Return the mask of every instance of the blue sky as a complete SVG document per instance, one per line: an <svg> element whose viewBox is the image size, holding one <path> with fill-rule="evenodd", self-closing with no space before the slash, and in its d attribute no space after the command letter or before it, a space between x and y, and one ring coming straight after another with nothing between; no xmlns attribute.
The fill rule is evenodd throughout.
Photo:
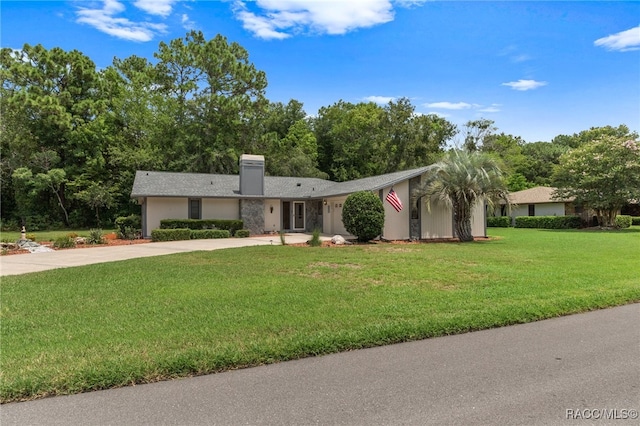
<svg viewBox="0 0 640 426"><path fill-rule="evenodd" d="M418 113L436 113L461 127L466 121L484 118L493 120L500 131L523 137L527 142L548 141L560 134L571 134L596 126L625 124L633 130L640 131L640 2L457 1L319 0L195 1L189 0L23 1L1 1L1 47L21 48L26 43L81 51L102 68L111 64L113 58L137 55L151 59L160 42L182 37L191 29L201 30L208 39L219 33L245 47L257 68L265 71L268 79L267 98L285 103L292 98L303 102L307 113L314 116L320 108L342 100L350 102L373 101L383 104L400 97L410 98Z"/></svg>

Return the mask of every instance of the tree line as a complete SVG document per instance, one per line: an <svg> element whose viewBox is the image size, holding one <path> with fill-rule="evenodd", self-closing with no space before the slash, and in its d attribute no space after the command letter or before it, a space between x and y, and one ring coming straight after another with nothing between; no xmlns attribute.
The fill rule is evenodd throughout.
<svg viewBox="0 0 640 426"><path fill-rule="evenodd" d="M410 100L402 97L383 106L368 102L352 103L340 100L310 116L299 101L271 102L266 98L267 76L250 62L246 49L220 35L207 41L201 32L193 31L182 38L160 43L153 60L136 56L115 59L109 67L99 70L91 59L79 51L26 45L19 52L5 47L0 52L0 178L3 227L26 225L32 230L61 226L85 227L110 225L115 217L138 213L139 208L129 198L136 170L150 170L234 174L238 172L238 158L244 153L265 155L268 175L319 177L343 181L422 166L436 162L457 137L463 137L465 148L489 153L503 162L510 190L552 183L552 167L567 150L579 146L586 140L601 134L638 138L624 126L593 129L571 136L560 135L550 142L525 143L520 137L498 133L491 120L470 121L461 129L440 116L417 114Z"/></svg>

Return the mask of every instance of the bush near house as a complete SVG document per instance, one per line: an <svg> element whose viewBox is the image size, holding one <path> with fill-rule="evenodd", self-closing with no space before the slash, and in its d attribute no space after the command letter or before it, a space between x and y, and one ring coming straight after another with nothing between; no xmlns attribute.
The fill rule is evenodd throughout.
<svg viewBox="0 0 640 426"><path fill-rule="evenodd" d="M632 225L635 226L640 226L640 217L631 217L632 221Z"/></svg>
<svg viewBox="0 0 640 426"><path fill-rule="evenodd" d="M152 241L157 242L167 241L190 240L192 231L189 229L183 228L181 229L156 229L152 230L151 235Z"/></svg>
<svg viewBox="0 0 640 426"><path fill-rule="evenodd" d="M578 216L520 216L515 218L515 228L530 228L553 229L571 229L580 228L582 224L581 218Z"/></svg>
<svg viewBox="0 0 640 426"><path fill-rule="evenodd" d="M228 230L232 236L236 231L242 229L244 225L243 220L202 219L164 219L160 221L160 229L181 229L183 228L195 230L210 229Z"/></svg>
<svg viewBox="0 0 640 426"><path fill-rule="evenodd" d="M246 229L240 229L236 231L234 235L237 238L245 238L250 236L250 230Z"/></svg>
<svg viewBox="0 0 640 426"><path fill-rule="evenodd" d="M118 230L118 237L122 239L134 239L140 235L142 226L141 223L141 216L133 214L128 216L123 216L116 218L114 222Z"/></svg>
<svg viewBox="0 0 640 426"><path fill-rule="evenodd" d="M371 192L367 191L359 191L348 196L344 203L343 208L342 219L346 230L351 234L357 236L359 242L366 242L375 238L382 234L385 216L383 204L379 197Z"/></svg>
<svg viewBox="0 0 640 426"><path fill-rule="evenodd" d="M209 239L226 238L230 238L231 234L228 230L218 229L206 229L204 230L191 230L190 239Z"/></svg>
<svg viewBox="0 0 640 426"><path fill-rule="evenodd" d="M615 224L617 228L626 229L624 228L629 228L632 224L632 217L627 215L617 215L615 219Z"/></svg>
<svg viewBox="0 0 640 426"><path fill-rule="evenodd" d="M499 217L487 217L487 227L500 227L504 228L511 227L512 225L512 220L510 216L501 216Z"/></svg>

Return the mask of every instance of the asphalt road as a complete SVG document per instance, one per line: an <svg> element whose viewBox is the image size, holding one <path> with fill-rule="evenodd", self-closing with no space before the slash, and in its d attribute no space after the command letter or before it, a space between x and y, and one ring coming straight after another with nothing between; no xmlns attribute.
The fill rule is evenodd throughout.
<svg viewBox="0 0 640 426"><path fill-rule="evenodd" d="M0 421L2 425L365 425L574 425L640 424L637 415L640 403L640 303L521 325L325 356L205 376L0 406Z"/></svg>

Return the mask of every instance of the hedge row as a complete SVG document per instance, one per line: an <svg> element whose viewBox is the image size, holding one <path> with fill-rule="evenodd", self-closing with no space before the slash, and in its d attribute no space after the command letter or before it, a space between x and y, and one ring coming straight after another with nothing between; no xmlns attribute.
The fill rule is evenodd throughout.
<svg viewBox="0 0 640 426"><path fill-rule="evenodd" d="M232 236L237 232L235 231L242 229L244 225L242 220L203 219L164 219L160 221L160 229L187 229L196 230L211 229L228 230Z"/></svg>
<svg viewBox="0 0 640 426"><path fill-rule="evenodd" d="M191 237L191 230L184 228L182 229L156 229L152 230L151 235L152 241L168 241L189 240Z"/></svg>
<svg viewBox="0 0 640 426"><path fill-rule="evenodd" d="M152 241L174 241L196 239L209 239L230 238L231 234L228 230L218 229L198 229L194 230L186 228L179 228L177 229L156 229L152 230L151 235ZM236 231L235 236L239 238L247 237L250 235L250 231L246 229L240 229Z"/></svg>
<svg viewBox="0 0 640 426"><path fill-rule="evenodd" d="M509 216L500 216L498 217L487 217L487 227L511 227L512 221L511 217Z"/></svg>
<svg viewBox="0 0 640 426"><path fill-rule="evenodd" d="M640 216L636 216L638 217L631 217L632 221L632 225L635 226L640 226Z"/></svg>
<svg viewBox="0 0 640 426"><path fill-rule="evenodd" d="M520 216L515 218L515 228L531 228L554 229L561 229L580 228L582 224L581 218L578 216Z"/></svg>
<svg viewBox="0 0 640 426"><path fill-rule="evenodd" d="M230 238L231 234L228 230L218 229L205 229L203 230L191 230L190 239L209 239L226 238Z"/></svg>

